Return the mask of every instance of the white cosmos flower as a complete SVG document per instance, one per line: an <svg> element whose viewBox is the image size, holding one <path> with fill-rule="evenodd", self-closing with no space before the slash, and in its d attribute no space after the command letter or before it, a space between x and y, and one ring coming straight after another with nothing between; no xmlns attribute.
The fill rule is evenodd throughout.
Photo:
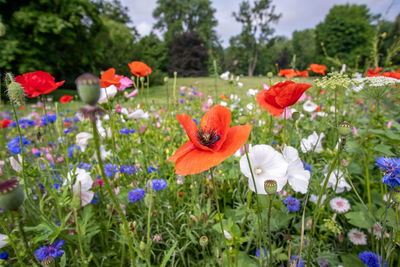
<svg viewBox="0 0 400 267"><path fill-rule="evenodd" d="M101 120L97 120L96 122L96 126L99 134L103 139L106 135L106 131L102 125L102 124Z"/></svg>
<svg viewBox="0 0 400 267"><path fill-rule="evenodd" d="M110 150L106 151L105 148L104 144L103 146L102 144L100 147L100 156L102 161L104 161L107 157L111 156L111 152ZM96 161L98 161L97 154L95 151L94 155L94 159L95 157Z"/></svg>
<svg viewBox="0 0 400 267"><path fill-rule="evenodd" d="M148 120L149 118L149 114L148 112L144 112L142 109L138 109L136 110L132 113L128 114L127 117L129 119L143 119Z"/></svg>
<svg viewBox="0 0 400 267"><path fill-rule="evenodd" d="M241 88L243 87L243 83L239 82L238 81L237 85L240 89Z"/></svg>
<svg viewBox="0 0 400 267"><path fill-rule="evenodd" d="M229 71L222 73L220 76L220 78L224 80L228 80L229 78L229 76L230 72Z"/></svg>
<svg viewBox="0 0 400 267"><path fill-rule="evenodd" d="M252 103L250 103L246 105L246 108L250 111L252 111L254 108L254 104Z"/></svg>
<svg viewBox="0 0 400 267"><path fill-rule="evenodd" d="M287 182L286 171L287 173L288 164L282 155L269 145L257 145L249 149L249 154L248 154L257 189L258 194L266 194L264 187L264 182L267 180L275 180L277 183L277 191L280 192ZM240 161L240 169L243 174L249 179L249 188L255 193L255 188L253 182L249 165L245 154Z"/></svg>
<svg viewBox="0 0 400 267"><path fill-rule="evenodd" d="M307 112L312 112L316 110L318 106L318 105L310 100L307 100L303 105L303 109Z"/></svg>
<svg viewBox="0 0 400 267"><path fill-rule="evenodd" d="M351 243L352 243L355 245L367 245L367 241L365 233L362 232L357 229L353 228L348 233L348 237Z"/></svg>
<svg viewBox="0 0 400 267"><path fill-rule="evenodd" d="M318 134L314 131L312 135L309 136L305 139L304 137L301 141L301 149L303 153L305 153L314 149L314 145L315 147L316 145L315 152L320 153L322 150L322 140L325 135L323 134L325 133L321 133L320 136L319 141L318 138Z"/></svg>
<svg viewBox="0 0 400 267"><path fill-rule="evenodd" d="M68 173L67 177L68 178L64 180L63 186L68 185L71 183L73 174L74 175L76 175L75 183L73 186L73 190L74 194L78 194L82 202L80 205L85 206L91 202L94 196L94 192L89 190L92 188L93 182L92 178L91 177L90 172L88 172L84 169L77 168L74 173L70 172Z"/></svg>
<svg viewBox="0 0 400 267"><path fill-rule="evenodd" d="M7 245L8 241L7 242L8 237L7 235L1 234L0 235L0 249Z"/></svg>
<svg viewBox="0 0 400 267"><path fill-rule="evenodd" d="M288 162L288 166L286 174L286 178L288 182L292 188L295 192L299 192L303 194L307 193L310 177L310 172L307 170L305 170L302 162L298 155L298 150L293 147L289 146L285 146L282 152L284 159Z"/></svg>
<svg viewBox="0 0 400 267"><path fill-rule="evenodd" d="M327 184L327 188L332 188L333 191L336 187L336 193L342 193L346 190L349 191L351 190L351 186L348 184L344 178L344 176L343 172L337 169L333 171L329 177L328 183ZM326 172L324 181L321 184L322 187L324 183L327 176L327 174ZM336 186L336 182L337 184L337 189Z"/></svg>
<svg viewBox="0 0 400 267"><path fill-rule="evenodd" d="M85 132L81 132L77 134L75 138L76 142L75 142L78 147L79 145L83 153L85 151L88 144L88 140L93 138L93 135L89 133Z"/></svg>
<svg viewBox="0 0 400 267"><path fill-rule="evenodd" d="M221 105L226 107L227 106L227 102L223 101L221 101L220 104Z"/></svg>
<svg viewBox="0 0 400 267"><path fill-rule="evenodd" d="M330 200L332 201L329 202L332 209L333 210L338 213L344 213L350 210L351 205L350 204L348 200L344 198L340 197L336 197Z"/></svg>
<svg viewBox="0 0 400 267"><path fill-rule="evenodd" d="M318 200L319 196L314 194L311 194L309 198L309 201L315 204L316 205L318 204ZM321 204L322 206L325 201L327 197L325 193L323 196L322 194L321 201L320 205Z"/></svg>
<svg viewBox="0 0 400 267"><path fill-rule="evenodd" d="M246 94L247 96L251 97L252 96L256 96L258 92L258 90L256 89L249 89Z"/></svg>
<svg viewBox="0 0 400 267"><path fill-rule="evenodd" d="M10 164L12 169L18 173L22 172L22 167L20 163L13 157L10 157L9 160Z"/></svg>
<svg viewBox="0 0 400 267"><path fill-rule="evenodd" d="M108 99L114 97L117 93L118 91L116 86L115 85L111 85L111 86L105 88L101 88L100 91L100 96L98 102L99 103L103 103L108 101Z"/></svg>

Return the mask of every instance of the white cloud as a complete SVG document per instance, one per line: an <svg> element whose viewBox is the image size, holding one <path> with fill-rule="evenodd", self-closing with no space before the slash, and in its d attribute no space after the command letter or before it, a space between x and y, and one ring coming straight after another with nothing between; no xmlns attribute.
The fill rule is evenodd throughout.
<svg viewBox="0 0 400 267"><path fill-rule="evenodd" d="M136 27L141 37L148 35L151 31L152 29L152 25L146 22L143 22L139 23Z"/></svg>

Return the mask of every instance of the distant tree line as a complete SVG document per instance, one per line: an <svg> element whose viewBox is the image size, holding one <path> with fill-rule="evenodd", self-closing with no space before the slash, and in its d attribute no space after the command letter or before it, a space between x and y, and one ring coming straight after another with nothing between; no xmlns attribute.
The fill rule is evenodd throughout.
<svg viewBox="0 0 400 267"><path fill-rule="evenodd" d="M66 87L73 87L73 80L82 72L91 72L97 74L113 66L119 74L129 75L128 63L132 61L144 61L153 69L152 84L161 83L165 75L173 75L174 71L180 76L206 76L215 71L213 61L217 61L218 73L228 70L236 74L253 75L264 75L270 71L276 73L281 69L287 68L304 69L312 63L319 63L338 69L345 63L349 69L363 71L367 68L380 66L390 68L400 67L400 15L393 21L382 20L379 15L373 15L366 5L346 5L334 6L324 20L313 29L294 31L291 39L281 36L274 36L274 23L278 22L281 14L277 14L271 0L243 1L231 18L241 24L241 33L230 38L229 46L224 49L215 29L218 22L210 0L157 0L157 8L152 12L156 22L151 33L146 36L140 36L134 26L135 18L129 17L127 8L122 5L119 0L43 0L39 1L21 0L0 0L0 73L11 71L17 74L38 70L44 70L55 76L57 80L67 80ZM161 32L162 38L157 37L156 32Z"/></svg>

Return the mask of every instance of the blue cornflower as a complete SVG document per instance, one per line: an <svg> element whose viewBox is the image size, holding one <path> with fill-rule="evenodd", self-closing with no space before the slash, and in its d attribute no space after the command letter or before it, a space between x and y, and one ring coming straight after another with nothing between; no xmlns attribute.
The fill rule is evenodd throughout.
<svg viewBox="0 0 400 267"><path fill-rule="evenodd" d="M5 250L4 252L0 253L0 260L7 260L8 258L8 254Z"/></svg>
<svg viewBox="0 0 400 267"><path fill-rule="evenodd" d="M122 165L120 168L120 172L123 173L130 174L128 175L136 174L136 168L132 165Z"/></svg>
<svg viewBox="0 0 400 267"><path fill-rule="evenodd" d="M64 251L59 249L65 244L65 241L63 240L56 240L52 245L48 246L44 246L36 250L35 254L36 258L40 261L43 261L46 257L50 256L54 258L61 256L64 254Z"/></svg>
<svg viewBox="0 0 400 267"><path fill-rule="evenodd" d="M100 199L100 195L97 193L95 193L92 200L91 199L91 204L98 204L98 203Z"/></svg>
<svg viewBox="0 0 400 267"><path fill-rule="evenodd" d="M166 188L167 186L167 182L163 179L154 179L150 182L152 182L152 186L155 191L158 191Z"/></svg>
<svg viewBox="0 0 400 267"><path fill-rule="evenodd" d="M141 200L145 195L145 190L142 188L138 188L130 191L128 195L128 198L130 202L136 202Z"/></svg>
<svg viewBox="0 0 400 267"><path fill-rule="evenodd" d="M183 96L186 94L182 92L181 91L180 95Z"/></svg>
<svg viewBox="0 0 400 267"><path fill-rule="evenodd" d="M200 122L199 123L196 119L193 118L193 120L198 126Z"/></svg>
<svg viewBox="0 0 400 267"><path fill-rule="evenodd" d="M288 212L296 212L300 210L301 205L299 200L293 197L290 196L285 199L284 204L287 208Z"/></svg>
<svg viewBox="0 0 400 267"><path fill-rule="evenodd" d="M67 134L72 132L74 130L70 129L64 129L64 134Z"/></svg>
<svg viewBox="0 0 400 267"><path fill-rule="evenodd" d="M14 154L18 154L21 153L20 139L18 135L17 137L16 137L12 139L8 143L8 148L10 152ZM25 137L22 137L22 143L23 145L27 145L31 143L32 142L28 141ZM25 146L24 148L24 152L26 150Z"/></svg>
<svg viewBox="0 0 400 267"><path fill-rule="evenodd" d="M83 168L87 170L88 171L90 171L92 169L92 165L90 164L81 162L77 167L79 168Z"/></svg>
<svg viewBox="0 0 400 267"><path fill-rule="evenodd" d="M152 166L150 166L147 171L149 174L153 172L158 172L158 169L157 169Z"/></svg>
<svg viewBox="0 0 400 267"><path fill-rule="evenodd" d="M310 166L307 162L303 161L303 166L305 169L306 170L310 171L311 173L312 169L311 164Z"/></svg>
<svg viewBox="0 0 400 267"><path fill-rule="evenodd" d="M269 255L269 251L267 249L267 251L263 248L262 247L263 252L263 256L265 259L264 261L266 262L267 260L267 256L268 258L267 252ZM262 251L259 249L257 249L255 255L256 253L256 257L259 258L260 258L261 254L260 252Z"/></svg>
<svg viewBox="0 0 400 267"><path fill-rule="evenodd" d="M295 267L305 267L305 265L304 260L300 258L300 260L297 255L292 255L291 259L291 263L292 265L295 261L296 263Z"/></svg>
<svg viewBox="0 0 400 267"><path fill-rule="evenodd" d="M383 157L378 157L375 164L383 171L384 175L384 176L381 181L392 188L396 186L400 186L400 158L393 158L387 157L381 156Z"/></svg>
<svg viewBox="0 0 400 267"><path fill-rule="evenodd" d="M37 124L36 121L27 119L20 119L19 118L18 123L21 129L22 128L28 128L36 125ZM15 121L11 123L12 128L13 127L16 127L17 125Z"/></svg>
<svg viewBox="0 0 400 267"><path fill-rule="evenodd" d="M179 100L180 103L184 103L184 100L182 99Z"/></svg>
<svg viewBox="0 0 400 267"><path fill-rule="evenodd" d="M63 119L63 122L69 123L73 120L70 118L67 118ZM61 113L60 116L62 116Z"/></svg>
<svg viewBox="0 0 400 267"><path fill-rule="evenodd" d="M374 253L369 251L365 251L361 253L359 253L359 259L369 267L378 267L382 266L382 259L380 255L378 259L378 256ZM387 262L385 262L384 265L386 267L388 266Z"/></svg>
<svg viewBox="0 0 400 267"><path fill-rule="evenodd" d="M109 178L114 175L113 174L113 173L117 173L118 172L118 168L116 164L113 164L109 163L105 165L104 166L104 171L107 177Z"/></svg>
<svg viewBox="0 0 400 267"><path fill-rule="evenodd" d="M57 115L55 114L47 114L47 118L46 120L46 115L44 115L41 119L42 125L46 126L49 123L54 123L57 119Z"/></svg>
<svg viewBox="0 0 400 267"><path fill-rule="evenodd" d="M129 135L127 134L132 134L136 133L135 129L131 129L131 130L126 128L126 127L120 130L121 135L122 134Z"/></svg>
<svg viewBox="0 0 400 267"><path fill-rule="evenodd" d="M79 151L80 150L80 146L71 145L68 149L68 156L70 159L73 155L74 151L75 150Z"/></svg>

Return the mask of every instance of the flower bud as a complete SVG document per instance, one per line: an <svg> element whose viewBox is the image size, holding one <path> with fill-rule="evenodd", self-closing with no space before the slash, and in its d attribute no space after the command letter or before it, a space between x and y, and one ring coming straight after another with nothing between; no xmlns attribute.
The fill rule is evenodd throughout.
<svg viewBox="0 0 400 267"><path fill-rule="evenodd" d="M293 120L296 121L300 118L300 113L296 111L296 113L295 111L292 115Z"/></svg>
<svg viewBox="0 0 400 267"><path fill-rule="evenodd" d="M142 240L140 243L139 249L140 247L140 250L144 251L146 249L146 245Z"/></svg>
<svg viewBox="0 0 400 267"><path fill-rule="evenodd" d="M277 191L277 182L274 180L266 180L264 183L264 188L267 194L270 195L274 195Z"/></svg>
<svg viewBox="0 0 400 267"><path fill-rule="evenodd" d="M24 201L25 197L24 193L22 189L19 185L19 181L17 179L13 179L11 180L7 180L0 182L0 209L7 210L16 210L21 206Z"/></svg>
<svg viewBox="0 0 400 267"><path fill-rule="evenodd" d="M208 237L206 236L202 236L201 235L200 240L199 242L202 247L203 247L207 246L208 242Z"/></svg>
<svg viewBox="0 0 400 267"><path fill-rule="evenodd" d="M240 116L238 119L240 124L246 124L248 118L246 117L248 116Z"/></svg>
<svg viewBox="0 0 400 267"><path fill-rule="evenodd" d="M78 93L82 101L89 105L95 106L100 96L100 79L97 77L89 73L85 73L85 74L80 75L75 81L77 87Z"/></svg>
<svg viewBox="0 0 400 267"><path fill-rule="evenodd" d="M348 122L341 122L340 124L339 122L338 128L339 134L342 136L346 136L351 133L352 127Z"/></svg>
<svg viewBox="0 0 400 267"><path fill-rule="evenodd" d="M6 79L10 81L10 83L7 87L7 94L10 100L11 101L16 104L20 106L24 104L25 102L25 97L24 88L18 83L14 81L14 78L12 74L11 73L7 73L6 75Z"/></svg>
<svg viewBox="0 0 400 267"><path fill-rule="evenodd" d="M267 75L268 78L272 78L273 77L273 73L272 72L268 72Z"/></svg>
<svg viewBox="0 0 400 267"><path fill-rule="evenodd" d="M393 201L397 204L400 204L400 191L393 191L392 196Z"/></svg>
<svg viewBox="0 0 400 267"><path fill-rule="evenodd" d="M169 79L170 78L166 76L165 78L164 76L164 83L167 83Z"/></svg>

